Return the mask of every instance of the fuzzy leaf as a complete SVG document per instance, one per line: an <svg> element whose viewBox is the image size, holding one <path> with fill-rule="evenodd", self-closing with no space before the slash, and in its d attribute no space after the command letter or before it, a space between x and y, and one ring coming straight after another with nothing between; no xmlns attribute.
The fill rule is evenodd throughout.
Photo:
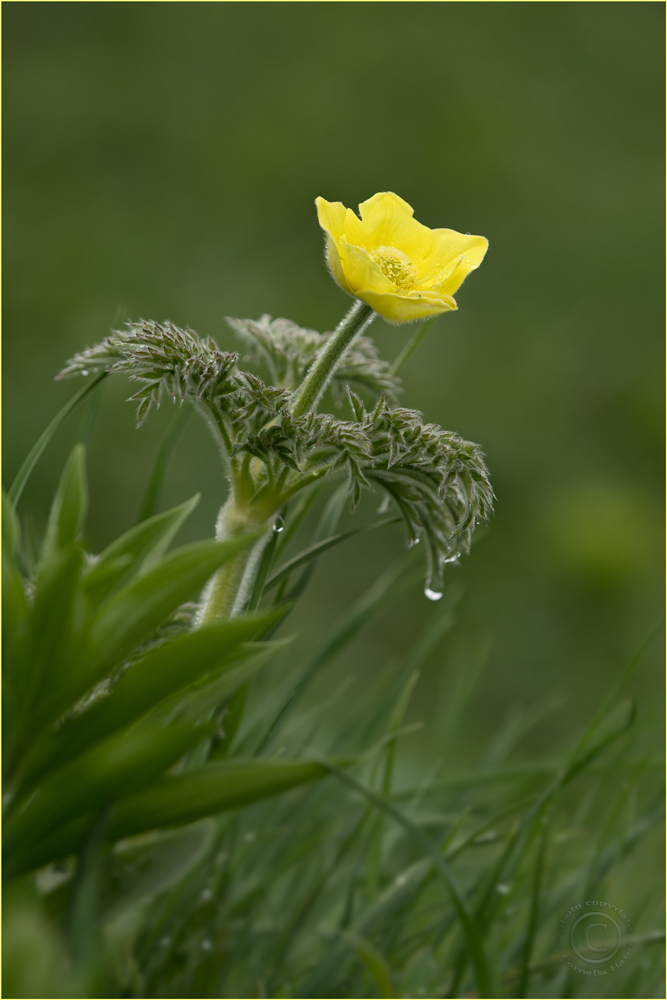
<svg viewBox="0 0 667 1000"><path fill-rule="evenodd" d="M126 657L143 641L183 602L194 597L214 572L225 562L256 540L256 534L249 533L233 539L221 542L198 542L174 551L103 604L94 619L91 630L91 676L101 676Z"/></svg>
<svg viewBox="0 0 667 1000"><path fill-rule="evenodd" d="M79 672L81 651L77 638L79 611L78 581L84 553L77 545L72 544L54 555L42 569L35 590L33 604L26 615L24 656L9 667L16 679L16 717L14 721L14 741L5 745L6 763L9 771L13 768L19 755L24 755L30 742L43 724L51 721L66 706L72 686ZM19 672L20 663L25 664Z"/></svg>
<svg viewBox="0 0 667 1000"><path fill-rule="evenodd" d="M197 494L188 501L168 511L150 518L135 526L117 539L103 551L84 576L84 586L93 600L98 603L107 597L112 590L125 583L135 574L143 572L163 555L183 523L199 502L201 494Z"/></svg>
<svg viewBox="0 0 667 1000"><path fill-rule="evenodd" d="M278 794L304 783L326 776L327 771L320 763L309 761L249 760L237 759L212 762L196 770L177 775L168 775L158 781L141 795L134 795L118 803L110 829L112 837L126 836L156 827L185 823Z"/></svg>
<svg viewBox="0 0 667 1000"><path fill-rule="evenodd" d="M326 777L329 772L320 763L308 761L249 760L237 758L210 762L197 769L163 777L139 794L122 799L115 804L108 831L108 838L113 841L158 828L185 824L276 795L305 783ZM90 814L70 821L36 844L26 845L4 859L5 875L17 875L78 851L93 818Z"/></svg>
<svg viewBox="0 0 667 1000"><path fill-rule="evenodd" d="M255 656L255 647L239 649L240 644L245 644L267 625L275 621L278 616L274 614L235 619L176 636L148 653L122 673L109 695L99 700L86 710L70 718L37 747L22 769L22 778L28 785L55 768L60 767L90 745L105 738L118 729L127 726L175 694L191 687L202 677L214 671L216 679L235 668L244 657Z"/></svg>
<svg viewBox="0 0 667 1000"><path fill-rule="evenodd" d="M77 444L71 453L62 475L50 512L42 554L42 565L55 556L56 552L77 539L82 529L87 511L88 497L85 476L85 450L82 444Z"/></svg>
<svg viewBox="0 0 667 1000"><path fill-rule="evenodd" d="M81 815L96 812L104 802L109 803L122 796L139 792L206 735L205 727L175 726L165 728L160 726L115 734L54 773L40 787L39 793L25 804L17 803L3 823L3 842L8 860L34 846L65 820L70 821Z"/></svg>

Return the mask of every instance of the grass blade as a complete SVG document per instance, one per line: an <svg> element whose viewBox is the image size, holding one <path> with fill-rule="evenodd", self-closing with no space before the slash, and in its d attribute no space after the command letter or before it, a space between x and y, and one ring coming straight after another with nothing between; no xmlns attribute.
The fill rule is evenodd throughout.
<svg viewBox="0 0 667 1000"><path fill-rule="evenodd" d="M372 530L391 524L402 522L401 517L383 519L332 536L311 546L287 562L268 579L264 587L265 592L269 590L287 578L298 567L309 563L320 556L325 551L358 534Z"/></svg>
<svg viewBox="0 0 667 1000"><path fill-rule="evenodd" d="M170 422L159 448L141 503L138 521L140 523L154 516L157 512L168 465L172 453L185 427L191 412L191 407L187 405L181 405Z"/></svg>
<svg viewBox="0 0 667 1000"><path fill-rule="evenodd" d="M523 952L520 981L517 993L517 998L524 998L528 989L530 974L530 966L534 941L537 929L539 910L539 903L548 831L548 817L544 814L541 818L542 828L539 841L532 885L529 920Z"/></svg>
<svg viewBox="0 0 667 1000"><path fill-rule="evenodd" d="M412 354L422 342L432 327L437 316L426 321L415 334L411 337L392 365L389 373L392 375L397 375Z"/></svg>
<svg viewBox="0 0 667 1000"><path fill-rule="evenodd" d="M416 572L406 574L406 560L402 560L380 577L333 629L319 650L305 668L272 721L260 745L258 753L265 749L279 726L317 672L331 659L341 651L360 629L395 600L413 587L415 582L423 576L421 568ZM407 560L412 563L412 554Z"/></svg>
<svg viewBox="0 0 667 1000"><path fill-rule="evenodd" d="M380 997L385 998L393 998L394 994L390 971L387 961L378 949L369 941L361 935L352 931L346 930L340 932L343 938L363 962L375 981Z"/></svg>
<svg viewBox="0 0 667 1000"><path fill-rule="evenodd" d="M403 828L418 844L423 853L431 858L446 885L457 913L475 973L479 998L488 998L493 996L490 972L481 937L477 927L473 920L440 852L428 837L398 809L379 795L373 792L333 763L320 758L320 763L341 781L365 797Z"/></svg>
<svg viewBox="0 0 667 1000"><path fill-rule="evenodd" d="M15 508L32 471L38 460L53 436L65 419L88 394L109 374L105 371L99 373L73 397L65 405L53 419L42 434L31 450L21 466L8 492L8 497L11 504Z"/></svg>

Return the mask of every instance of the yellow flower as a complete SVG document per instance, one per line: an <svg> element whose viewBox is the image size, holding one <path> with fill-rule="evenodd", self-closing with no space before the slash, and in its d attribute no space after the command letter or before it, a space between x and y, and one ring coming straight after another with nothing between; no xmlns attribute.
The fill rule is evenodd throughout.
<svg viewBox="0 0 667 1000"><path fill-rule="evenodd" d="M344 291L368 304L387 321L397 324L413 321L458 308L453 296L469 273L480 265L489 244L484 237L465 235L449 229L429 229L413 219L413 208L392 192L380 192L358 206L362 219L340 202L330 203L320 197L316 199L319 223L325 231L328 263L333 277Z"/></svg>

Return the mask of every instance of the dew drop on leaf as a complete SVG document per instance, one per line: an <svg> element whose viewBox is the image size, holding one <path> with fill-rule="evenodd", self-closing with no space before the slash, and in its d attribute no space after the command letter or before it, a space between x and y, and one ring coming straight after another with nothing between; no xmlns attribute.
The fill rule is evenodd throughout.
<svg viewBox="0 0 667 1000"><path fill-rule="evenodd" d="M436 601L442 599L443 593L441 590L433 589L428 583L424 590L424 593L427 598L432 601Z"/></svg>
<svg viewBox="0 0 667 1000"><path fill-rule="evenodd" d="M281 516L277 516L275 523L274 521L273 531L278 534L284 530L284 520Z"/></svg>

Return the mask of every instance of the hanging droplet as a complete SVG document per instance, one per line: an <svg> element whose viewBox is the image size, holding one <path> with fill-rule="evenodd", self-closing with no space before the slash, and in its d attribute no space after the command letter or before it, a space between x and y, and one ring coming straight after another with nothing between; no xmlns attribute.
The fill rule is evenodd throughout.
<svg viewBox="0 0 667 1000"><path fill-rule="evenodd" d="M407 543L407 548L411 549L411 548L419 544L421 539L418 537L417 537L410 539Z"/></svg>
<svg viewBox="0 0 667 1000"><path fill-rule="evenodd" d="M279 515L274 522L273 531L278 534L284 530L284 519Z"/></svg>
<svg viewBox="0 0 667 1000"><path fill-rule="evenodd" d="M427 598L432 601L436 601L440 600L443 596L443 590L434 589L431 585L427 584L424 590L424 593Z"/></svg>
<svg viewBox="0 0 667 1000"><path fill-rule="evenodd" d="M443 565L446 564L459 564L460 554L458 553L442 560Z"/></svg>
<svg viewBox="0 0 667 1000"><path fill-rule="evenodd" d="M377 511L378 514L386 513L390 506L391 502L391 497L388 493L384 498L382 502Z"/></svg>

